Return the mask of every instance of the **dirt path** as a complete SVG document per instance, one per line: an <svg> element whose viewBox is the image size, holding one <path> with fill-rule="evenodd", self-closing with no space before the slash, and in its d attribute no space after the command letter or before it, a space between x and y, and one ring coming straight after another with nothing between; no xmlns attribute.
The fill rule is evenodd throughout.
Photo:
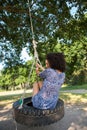
<svg viewBox="0 0 87 130"><path fill-rule="evenodd" d="M68 93L67 92L71 93L80 94L86 94L87 92L87 90L83 89L79 89L75 90L64 90L60 92L62 92L66 93L64 92Z"/></svg>
<svg viewBox="0 0 87 130"><path fill-rule="evenodd" d="M24 92L24 90L17 90L13 91L8 91L0 92L0 96L3 96L6 95L4 96L8 95L19 94L23 94ZM27 93L32 93L32 89L30 89L25 92Z"/></svg>
<svg viewBox="0 0 87 130"><path fill-rule="evenodd" d="M27 126L23 126L19 124L17 124L17 130L87 130L87 108L85 103L84 105L80 106L65 105L65 114L64 118L63 118L58 122L48 126L42 127L30 128L25 127ZM16 130L15 124L13 119L12 116L12 105L11 103L5 106L2 106L0 109L0 130Z"/></svg>
<svg viewBox="0 0 87 130"><path fill-rule="evenodd" d="M4 102L0 107L0 130L82 130L87 130L87 103L83 103L76 105L69 104L65 104L65 113L64 118L63 118L59 121L58 122L48 126L42 127L28 128L25 126L18 124L17 125L17 129L12 116L12 102L9 102L5 104Z"/></svg>

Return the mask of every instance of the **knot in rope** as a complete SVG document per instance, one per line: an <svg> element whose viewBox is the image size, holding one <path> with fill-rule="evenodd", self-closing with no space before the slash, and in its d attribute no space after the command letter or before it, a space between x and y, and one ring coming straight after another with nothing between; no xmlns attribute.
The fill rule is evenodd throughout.
<svg viewBox="0 0 87 130"><path fill-rule="evenodd" d="M37 46L37 42L33 39L32 41L34 50L34 56L36 61L38 62L39 61L37 49L36 50Z"/></svg>

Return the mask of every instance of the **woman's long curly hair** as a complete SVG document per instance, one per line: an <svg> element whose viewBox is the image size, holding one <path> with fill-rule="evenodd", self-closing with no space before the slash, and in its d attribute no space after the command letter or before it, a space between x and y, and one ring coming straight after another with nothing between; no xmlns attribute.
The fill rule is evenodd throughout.
<svg viewBox="0 0 87 130"><path fill-rule="evenodd" d="M58 70L62 72L65 72L66 64L65 59L63 53L48 53L46 57L47 61L48 61L51 68Z"/></svg>

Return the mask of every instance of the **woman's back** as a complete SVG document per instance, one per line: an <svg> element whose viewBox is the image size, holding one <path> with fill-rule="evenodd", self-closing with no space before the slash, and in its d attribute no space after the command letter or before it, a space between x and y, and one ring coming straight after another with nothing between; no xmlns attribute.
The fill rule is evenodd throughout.
<svg viewBox="0 0 87 130"><path fill-rule="evenodd" d="M51 109L55 108L59 95L58 92L59 94L59 89L60 89L62 84L63 84L65 77L65 73L58 73L56 70L49 68L40 73L40 77L44 79L42 87L38 94L34 95L36 96L32 98L32 99L34 106L35 106L41 109ZM38 103L36 104L34 104L35 97L38 101Z"/></svg>

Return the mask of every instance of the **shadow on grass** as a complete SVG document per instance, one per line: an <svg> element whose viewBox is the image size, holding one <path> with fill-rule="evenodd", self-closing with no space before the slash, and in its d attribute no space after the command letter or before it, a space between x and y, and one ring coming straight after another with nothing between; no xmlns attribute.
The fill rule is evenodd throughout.
<svg viewBox="0 0 87 130"><path fill-rule="evenodd" d="M9 114L11 116L13 111L12 112L13 104L14 102L22 98L20 97L24 95L22 94L14 94L12 95L8 95L10 96L6 95L0 96L0 119L1 117L4 121L5 118L5 120L9 119ZM25 97L27 97L31 96L31 93L27 93L26 92ZM2 130L1 128L0 130ZM13 117L11 117L11 118L12 118ZM12 129L11 128L11 130L12 130Z"/></svg>
<svg viewBox="0 0 87 130"><path fill-rule="evenodd" d="M8 95L10 96L4 95L5 96L0 96L0 110L3 109L5 109L6 106L10 106L11 105L16 101L20 99L22 99L20 98L24 95L22 94L14 94L12 95ZM33 94L28 93L30 94L27 93L27 95L26 93L24 98L29 97Z"/></svg>

